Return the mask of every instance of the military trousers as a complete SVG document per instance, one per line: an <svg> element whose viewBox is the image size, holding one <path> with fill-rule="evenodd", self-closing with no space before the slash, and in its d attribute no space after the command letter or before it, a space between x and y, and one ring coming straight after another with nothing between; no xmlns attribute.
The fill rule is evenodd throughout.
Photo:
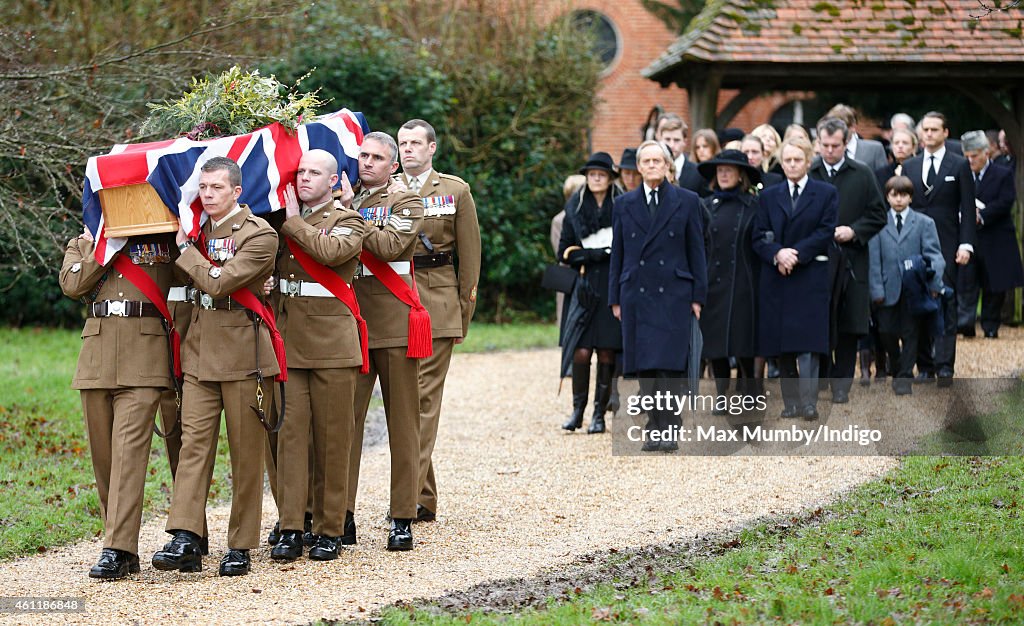
<svg viewBox="0 0 1024 626"><path fill-rule="evenodd" d="M154 420L162 389L155 387L80 390L83 412L104 527L104 547L128 552L137 555L145 482L153 433Z"/></svg>
<svg viewBox="0 0 1024 626"><path fill-rule="evenodd" d="M268 481L275 504L280 512L281 503L278 485L278 464L277 460L279 433L268 433L265 447L264 460ZM313 450L311 445L308 451L307 460L309 481L307 483L307 502L305 512L312 513L312 502L313 486L312 482L313 472ZM276 407L272 414L272 423L276 423L277 417ZM288 412L290 420L291 411L289 407ZM309 440L312 441L312 433Z"/></svg>
<svg viewBox="0 0 1024 626"><path fill-rule="evenodd" d="M445 381L450 365L455 338L446 337L433 339L433 355L420 360L419 369L420 404L420 448L418 482L419 490L418 503L432 512L437 512L437 489L432 457L437 435Z"/></svg>
<svg viewBox="0 0 1024 626"><path fill-rule="evenodd" d="M281 530L302 531L309 489L309 450L313 450L312 510L314 534L336 537L342 536L347 502L349 459L355 422L354 405L358 368L331 368L327 369L290 369L286 385L287 405L287 418L277 438L277 483Z"/></svg>
<svg viewBox="0 0 1024 626"><path fill-rule="evenodd" d="M166 527L168 531L187 530L200 535L204 531L206 507L216 456L222 410L226 421L232 476L232 498L227 541L228 549L253 549L259 546L263 484L263 457L267 434L257 416L250 407L256 405L257 380L204 382L186 374L184 386L181 423L182 433L182 448L173 490L171 507ZM264 381L264 411L268 409L274 398L272 378Z"/></svg>
<svg viewBox="0 0 1024 626"><path fill-rule="evenodd" d="M369 349L370 370L368 374L358 374L355 398L355 429L352 439L349 475L348 510L355 511L364 429L372 392L376 379L380 379L386 419L391 457L390 500L391 515L397 519L415 519L418 488L419 446L419 398L418 375L419 360L406 357L407 347Z"/></svg>
<svg viewBox="0 0 1024 626"><path fill-rule="evenodd" d="M173 481L176 476L179 463L182 443L181 430L178 412L178 398L175 390L164 390L161 396L159 405L161 429L164 434L163 440ZM201 537L208 537L208 527L205 517Z"/></svg>

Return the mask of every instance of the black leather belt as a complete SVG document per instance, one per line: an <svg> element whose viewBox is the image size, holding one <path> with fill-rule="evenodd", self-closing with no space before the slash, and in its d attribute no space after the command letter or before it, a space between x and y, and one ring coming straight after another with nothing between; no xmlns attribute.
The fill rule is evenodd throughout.
<svg viewBox="0 0 1024 626"><path fill-rule="evenodd" d="M156 306L148 302L121 300L105 300L101 301L93 302L90 308L91 317L162 317Z"/></svg>
<svg viewBox="0 0 1024 626"><path fill-rule="evenodd" d="M443 252L425 255L416 255L412 258L415 269L422 269L439 267L453 264L453 256L451 252Z"/></svg>

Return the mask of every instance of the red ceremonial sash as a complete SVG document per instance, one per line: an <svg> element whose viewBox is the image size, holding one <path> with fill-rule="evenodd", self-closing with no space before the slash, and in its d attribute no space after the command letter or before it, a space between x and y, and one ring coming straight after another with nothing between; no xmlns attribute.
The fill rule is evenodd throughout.
<svg viewBox="0 0 1024 626"><path fill-rule="evenodd" d="M362 361L360 373L365 374L369 373L368 337L366 321L361 315L359 305L354 291L342 278L322 264L313 259L307 252L289 238L285 237L286 244L294 257L308 274L327 289L337 298L349 308L356 320Z"/></svg>
<svg viewBox="0 0 1024 626"><path fill-rule="evenodd" d="M389 264L380 260L369 251L365 250L360 254L360 261L370 270L392 294L404 303L410 306L408 335L407 358L424 358L432 355L432 344L431 323L429 314L425 307L421 304L415 282L414 268L410 260L410 274L412 278L412 285L407 285Z"/></svg>
<svg viewBox="0 0 1024 626"><path fill-rule="evenodd" d="M183 377L180 359L180 336L177 332L165 298L154 280L141 268L133 263L122 254L117 254L113 262L113 267L133 284L158 310L167 322L169 331L172 351L174 376L179 380Z"/></svg>
<svg viewBox="0 0 1024 626"><path fill-rule="evenodd" d="M265 305L247 287L243 287L230 294L231 298L260 317L267 326L270 332L274 352L279 365L280 372L275 379L280 382L287 382L287 368L284 342L276 326L275 318L271 307ZM196 246L201 255L215 266L220 266L211 259L206 250L206 235L201 231Z"/></svg>

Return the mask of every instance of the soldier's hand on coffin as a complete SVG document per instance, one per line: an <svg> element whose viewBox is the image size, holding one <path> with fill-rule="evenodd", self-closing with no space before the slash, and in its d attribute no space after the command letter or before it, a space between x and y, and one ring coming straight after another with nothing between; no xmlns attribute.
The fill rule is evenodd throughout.
<svg viewBox="0 0 1024 626"><path fill-rule="evenodd" d="M178 230L176 234L176 244L180 246L188 240L188 235L185 230L183 225L179 219L179 226Z"/></svg>
<svg viewBox="0 0 1024 626"><path fill-rule="evenodd" d="M93 242L94 240L93 236L91 234L88 230L88 228L86 228L80 236L83 239L89 242Z"/></svg>
<svg viewBox="0 0 1024 626"><path fill-rule="evenodd" d="M340 195L338 199L343 207L350 208L355 195L347 174L343 173L340 178L341 185L340 188Z"/></svg>
<svg viewBox="0 0 1024 626"><path fill-rule="evenodd" d="M390 182L387 189L389 194L404 192L408 191L408 188L404 181L401 177L394 177L390 179Z"/></svg>
<svg viewBox="0 0 1024 626"><path fill-rule="evenodd" d="M300 207L298 198L293 183L288 183L284 191L285 207L285 212L286 218L296 217L300 215Z"/></svg>

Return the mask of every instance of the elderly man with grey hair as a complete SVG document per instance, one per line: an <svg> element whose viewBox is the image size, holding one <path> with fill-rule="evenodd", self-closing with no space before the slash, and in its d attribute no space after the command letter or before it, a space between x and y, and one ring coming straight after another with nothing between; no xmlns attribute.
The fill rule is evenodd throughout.
<svg viewBox="0 0 1024 626"><path fill-rule="evenodd" d="M989 154L990 143L984 131L969 131L961 137L961 143L975 181L975 193L977 236L976 254L970 263L963 267L958 277L958 331L965 336L974 336L979 290L981 295L981 308L980 323L986 338L997 338L1001 319L1001 312L1007 291L1024 285L1024 272L1016 240L1011 210L1016 198L1013 170L990 161Z"/></svg>

